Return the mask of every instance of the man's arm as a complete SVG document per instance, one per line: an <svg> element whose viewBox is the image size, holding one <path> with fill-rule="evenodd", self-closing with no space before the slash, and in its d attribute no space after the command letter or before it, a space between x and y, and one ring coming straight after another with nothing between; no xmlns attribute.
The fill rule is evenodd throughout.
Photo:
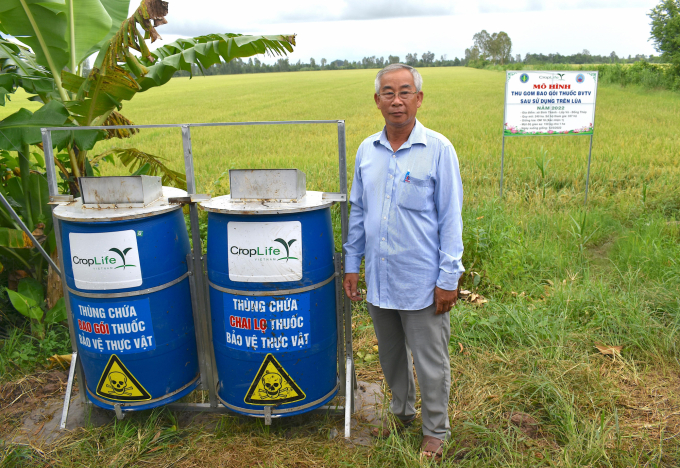
<svg viewBox="0 0 680 468"><path fill-rule="evenodd" d="M363 183L361 177L360 167L362 150L360 145L355 162L355 168L350 197L351 208L349 222L348 241L344 244L345 256L345 274L343 286L347 296L353 301L361 301L361 296L357 290L360 268L362 259L365 253L365 238L363 204Z"/></svg>
<svg viewBox="0 0 680 468"><path fill-rule="evenodd" d="M465 271L461 260L463 253L462 230L462 216L463 190L458 161L454 148L449 144L442 147L439 157L434 199L437 210L440 243L439 252L439 274L436 284L435 292L436 314L448 312L456 302L458 281L461 275Z"/></svg>

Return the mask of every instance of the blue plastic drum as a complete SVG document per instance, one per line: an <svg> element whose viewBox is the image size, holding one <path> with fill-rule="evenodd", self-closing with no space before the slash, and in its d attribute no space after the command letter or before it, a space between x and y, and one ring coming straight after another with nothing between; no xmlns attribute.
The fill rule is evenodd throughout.
<svg viewBox="0 0 680 468"><path fill-rule="evenodd" d="M65 274L80 361L84 371L88 398L99 407L112 410L117 403L124 412L148 409L175 401L191 392L200 382L187 264L190 245L181 207L167 203L167 196L186 196L185 191L164 187L162 198L142 208L100 209L85 208L80 201L57 207L54 214L60 220Z"/></svg>
<svg viewBox="0 0 680 468"><path fill-rule="evenodd" d="M337 328L334 257L334 244L329 201L322 200L320 192L309 192L298 203L233 202L229 196L215 198L200 205L208 214L207 262L212 320L212 331L218 377L217 392L219 400L231 410L246 415L263 417L267 406L273 416L288 416L310 411L328 402L338 392L337 361Z"/></svg>

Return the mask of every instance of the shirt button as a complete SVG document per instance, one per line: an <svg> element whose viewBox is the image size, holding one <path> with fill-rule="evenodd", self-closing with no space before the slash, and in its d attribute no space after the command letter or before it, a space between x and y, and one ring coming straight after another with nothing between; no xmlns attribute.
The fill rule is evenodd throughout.
<svg viewBox="0 0 680 468"><path fill-rule="evenodd" d="M397 156L393 154L392 157L394 158Z"/></svg>
<svg viewBox="0 0 680 468"><path fill-rule="evenodd" d="M385 237L384 238L383 236L382 241L385 241Z"/></svg>
<svg viewBox="0 0 680 468"><path fill-rule="evenodd" d="M391 175L388 177L391 179L394 177Z"/></svg>
<svg viewBox="0 0 680 468"><path fill-rule="evenodd" d="M390 197L388 194L387 196L388 200Z"/></svg>
<svg viewBox="0 0 680 468"><path fill-rule="evenodd" d="M382 219L386 220L388 218L385 217Z"/></svg>
<svg viewBox="0 0 680 468"><path fill-rule="evenodd" d="M380 259L383 261L386 259L384 258Z"/></svg>

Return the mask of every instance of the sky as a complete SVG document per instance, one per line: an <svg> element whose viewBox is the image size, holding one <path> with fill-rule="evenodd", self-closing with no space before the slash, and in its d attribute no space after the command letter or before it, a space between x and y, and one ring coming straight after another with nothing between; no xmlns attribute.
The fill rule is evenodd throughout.
<svg viewBox="0 0 680 468"><path fill-rule="evenodd" d="M568 2L537 0L470 0L463 2L435 0L293 0L286 2L272 0L244 1L206 0L169 0L168 24L158 27L164 41L154 43L150 50L179 38L219 32L250 34L297 34L295 51L289 56L291 62L327 59L360 60L364 57L396 55L403 61L407 53L433 52L438 60L444 54L450 59L464 56L464 50L472 45L472 35L484 29L491 33L505 30L512 40L512 54L541 53L573 54L586 49L592 54L609 55L613 50L620 57L639 54L657 54L649 40L650 20L647 14L660 0L572 0ZM261 58L264 62L273 63L277 58ZM136 0L131 0L131 10L138 4Z"/></svg>

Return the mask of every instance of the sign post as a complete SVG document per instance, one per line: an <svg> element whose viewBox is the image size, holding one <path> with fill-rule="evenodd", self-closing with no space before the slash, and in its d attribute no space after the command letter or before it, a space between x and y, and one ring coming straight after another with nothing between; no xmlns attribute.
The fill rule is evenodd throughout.
<svg viewBox="0 0 680 468"><path fill-rule="evenodd" d="M503 196L504 149L506 136L556 136L583 135L590 136L590 145L588 161L584 204L587 204L592 147L594 129L598 71L506 71L506 78L503 135L501 159L500 196Z"/></svg>

